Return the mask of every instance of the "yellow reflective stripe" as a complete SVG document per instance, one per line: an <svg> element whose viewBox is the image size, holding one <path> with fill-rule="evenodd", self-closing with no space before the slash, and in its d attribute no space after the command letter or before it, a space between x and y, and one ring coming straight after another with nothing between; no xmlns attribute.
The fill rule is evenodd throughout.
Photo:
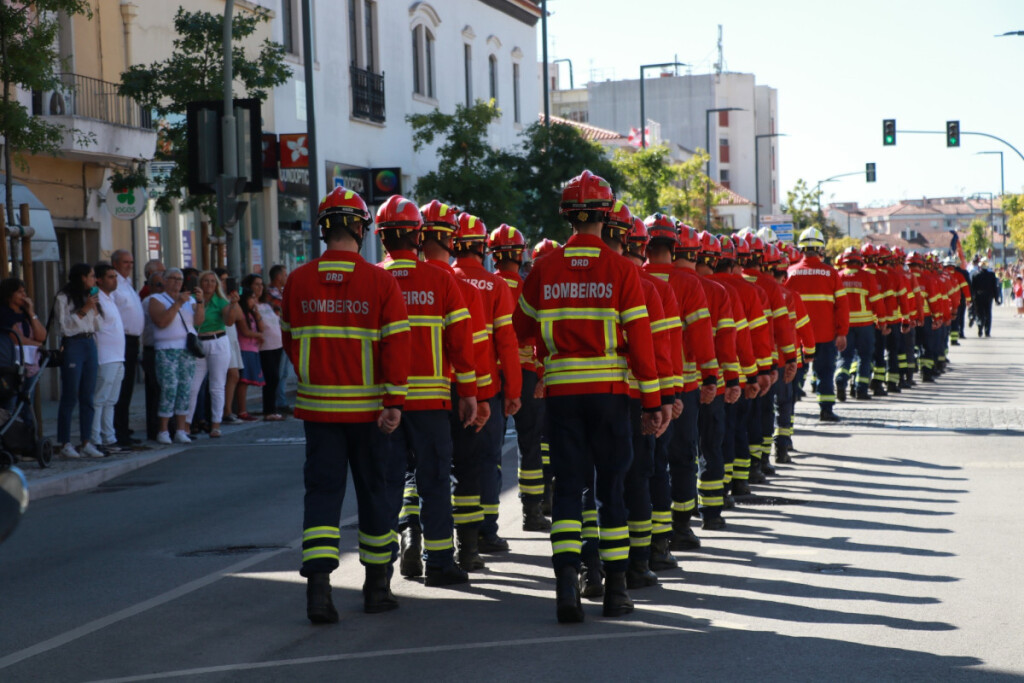
<svg viewBox="0 0 1024 683"><path fill-rule="evenodd" d="M335 398L345 398L376 397L380 395L384 387L380 384L372 385L319 385L299 381L298 386L298 392L314 397Z"/></svg>
<svg viewBox="0 0 1024 683"><path fill-rule="evenodd" d="M434 540L423 538L423 545L425 551L441 551L453 548L454 546L452 536L447 537L449 538Z"/></svg>
<svg viewBox="0 0 1024 683"><path fill-rule="evenodd" d="M488 341L488 336L486 330L481 330L474 333L472 339L474 344Z"/></svg>
<svg viewBox="0 0 1024 683"><path fill-rule="evenodd" d="M678 316L674 316L666 319L668 326L669 330L678 328L682 329L683 326L681 320Z"/></svg>
<svg viewBox="0 0 1024 683"><path fill-rule="evenodd" d="M803 301L811 301L813 302L818 301L829 302L831 303L835 301L836 296L841 295L838 291L835 295L831 294L805 294L801 293L801 297Z"/></svg>
<svg viewBox="0 0 1024 683"><path fill-rule="evenodd" d="M761 327L767 325L767 319L762 315L751 321L748 320L749 329L753 330Z"/></svg>
<svg viewBox="0 0 1024 683"><path fill-rule="evenodd" d="M652 333L660 333L668 331L672 328L671 321L667 319L664 319L659 321L655 321L651 323L651 329Z"/></svg>
<svg viewBox="0 0 1024 683"><path fill-rule="evenodd" d="M355 263L348 261L327 261L323 260L318 262L318 272L343 272L350 273L354 271Z"/></svg>
<svg viewBox="0 0 1024 683"><path fill-rule="evenodd" d="M603 369L613 369L624 370L628 367L626 358L616 355L609 355L601 357L582 358L578 357L548 358L545 367L545 375L569 371Z"/></svg>
<svg viewBox="0 0 1024 683"><path fill-rule="evenodd" d="M490 336L493 336L494 328L494 327L493 323L488 323L486 324L485 325L485 329L486 333Z"/></svg>
<svg viewBox="0 0 1024 683"><path fill-rule="evenodd" d="M545 382L547 386L553 386L594 382L618 382L627 380L623 371L577 371L560 373L555 375L545 374Z"/></svg>
<svg viewBox="0 0 1024 683"><path fill-rule="evenodd" d="M455 372L456 381L459 383L475 383L476 379L476 374L473 370L461 373Z"/></svg>
<svg viewBox="0 0 1024 683"><path fill-rule="evenodd" d="M418 262L410 259L399 259L389 263L384 267L388 270L392 270L398 268L415 268L418 266Z"/></svg>
<svg viewBox="0 0 1024 683"><path fill-rule="evenodd" d="M308 380L309 376L309 368L310 352L311 338L307 337L299 340L300 341L298 374L300 379Z"/></svg>
<svg viewBox="0 0 1024 683"><path fill-rule="evenodd" d="M751 375L757 372L757 364L749 366L742 366L740 372L744 375Z"/></svg>
<svg viewBox="0 0 1024 683"><path fill-rule="evenodd" d="M510 314L497 317L494 322L494 327L498 328L513 324L512 323L512 315Z"/></svg>
<svg viewBox="0 0 1024 683"><path fill-rule="evenodd" d="M733 329L735 328L735 323L733 319L725 317L727 318L720 318L714 329L715 334L722 330Z"/></svg>
<svg viewBox="0 0 1024 683"><path fill-rule="evenodd" d="M402 320L384 325L381 329L381 337L386 337L397 333L410 331L410 324L408 320Z"/></svg>
<svg viewBox="0 0 1024 683"><path fill-rule="evenodd" d="M582 529L582 521L578 520L557 520L552 523L550 533L553 535L561 533L579 533ZM586 510L583 515L586 516Z"/></svg>
<svg viewBox="0 0 1024 683"><path fill-rule="evenodd" d="M710 318L710 314L707 308L701 308L686 316L683 320L684 325L688 326L693 324L699 320L705 318Z"/></svg>
<svg viewBox="0 0 1024 683"><path fill-rule="evenodd" d="M375 341L380 339L383 330L350 326L310 326L296 327L291 330L292 337L297 339L318 338L329 338L354 339ZM408 321L401 321L406 326L408 330Z"/></svg>
<svg viewBox="0 0 1024 683"><path fill-rule="evenodd" d="M801 328L810 323L809 315L805 315L796 322L796 327Z"/></svg>
<svg viewBox="0 0 1024 683"><path fill-rule="evenodd" d="M623 311L620 315L621 324L626 324L639 319L648 317L646 306L639 306Z"/></svg>
<svg viewBox="0 0 1024 683"><path fill-rule="evenodd" d="M381 547L387 545L395 540L395 533L391 531L379 536L375 536L359 531L358 534L358 542L375 547Z"/></svg>
<svg viewBox="0 0 1024 683"><path fill-rule="evenodd" d="M615 527L611 528L601 528L599 534L600 539L603 541L626 540L628 537L628 527Z"/></svg>
<svg viewBox="0 0 1024 683"><path fill-rule="evenodd" d="M478 387L486 387L492 384L492 376L488 373L477 377L476 382Z"/></svg>
<svg viewBox="0 0 1024 683"><path fill-rule="evenodd" d="M303 550L302 557L302 562L307 562L316 559L339 559L339 552L338 548L331 546L317 546Z"/></svg>
<svg viewBox="0 0 1024 683"><path fill-rule="evenodd" d="M466 308L462 308L451 312L444 319L444 326L450 326L461 321L470 319L470 314Z"/></svg>
<svg viewBox="0 0 1024 683"><path fill-rule="evenodd" d="M639 382L639 388L641 392L647 394L660 392L660 387L659 382L656 378L655 380L647 380Z"/></svg>
<svg viewBox="0 0 1024 683"><path fill-rule="evenodd" d="M747 330L749 326L748 321L744 318L735 321L735 328L739 331Z"/></svg>
<svg viewBox="0 0 1024 683"><path fill-rule="evenodd" d="M284 331L291 332L291 325L282 319L281 318L280 323L280 324L282 331Z"/></svg>
<svg viewBox="0 0 1024 683"><path fill-rule="evenodd" d="M582 547L582 540L560 540L552 542L552 554L567 553L571 553L580 554Z"/></svg>
<svg viewBox="0 0 1024 683"><path fill-rule="evenodd" d="M539 318L537 310L530 305L526 300L524 295L520 295L518 303L521 309L526 315L535 320L538 320Z"/></svg>
<svg viewBox="0 0 1024 683"><path fill-rule="evenodd" d="M339 527L321 526L319 527L312 527L304 530L302 540L303 542L317 538L340 538L340 532Z"/></svg>
<svg viewBox="0 0 1024 683"><path fill-rule="evenodd" d="M772 310L772 317L776 318L788 315L788 309L783 306Z"/></svg>
<svg viewBox="0 0 1024 683"><path fill-rule="evenodd" d="M444 324L444 319L439 315L408 315L410 326L415 327L431 327L435 326L439 327Z"/></svg>
<svg viewBox="0 0 1024 683"><path fill-rule="evenodd" d="M536 318L541 321L584 320L615 321L619 320L619 312L612 308L557 308L538 311ZM641 307L644 312L646 315L646 307Z"/></svg>
<svg viewBox="0 0 1024 683"><path fill-rule="evenodd" d="M564 255L569 258L578 257L600 257L601 253L601 249L598 247L566 247L564 250Z"/></svg>
<svg viewBox="0 0 1024 683"><path fill-rule="evenodd" d="M322 400L313 400L301 395L296 395L296 407L306 410L316 412L361 412L382 410L382 400L370 401L354 401L346 399Z"/></svg>

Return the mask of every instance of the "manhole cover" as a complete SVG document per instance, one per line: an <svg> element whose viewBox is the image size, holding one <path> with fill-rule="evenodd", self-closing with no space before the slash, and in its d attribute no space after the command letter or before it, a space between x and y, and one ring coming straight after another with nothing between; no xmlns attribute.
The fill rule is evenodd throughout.
<svg viewBox="0 0 1024 683"><path fill-rule="evenodd" d="M154 486L163 483L159 481L133 481L131 482L109 482L100 484L97 488L93 489L90 493L108 493L139 488Z"/></svg>
<svg viewBox="0 0 1024 683"><path fill-rule="evenodd" d="M253 554L286 548L288 546L276 545L245 545L243 546L232 546L220 548L214 548L178 553L179 557L229 556Z"/></svg>
<svg viewBox="0 0 1024 683"><path fill-rule="evenodd" d="M751 495L737 496L733 497L737 505L762 506L795 505L807 504L807 501L803 500L773 496L766 496L751 494Z"/></svg>

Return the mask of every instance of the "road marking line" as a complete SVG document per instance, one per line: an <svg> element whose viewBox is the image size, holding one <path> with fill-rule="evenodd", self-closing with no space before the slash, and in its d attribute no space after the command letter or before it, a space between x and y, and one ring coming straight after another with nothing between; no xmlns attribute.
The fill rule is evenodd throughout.
<svg viewBox="0 0 1024 683"><path fill-rule="evenodd" d="M247 671L289 666L295 666L405 655L429 654L517 646L532 646L670 635L693 630L668 626L658 626L642 632L626 632L555 637L542 637L525 639L431 646L328 655L262 662L223 665L100 680L92 683L124 683L239 671Z"/></svg>

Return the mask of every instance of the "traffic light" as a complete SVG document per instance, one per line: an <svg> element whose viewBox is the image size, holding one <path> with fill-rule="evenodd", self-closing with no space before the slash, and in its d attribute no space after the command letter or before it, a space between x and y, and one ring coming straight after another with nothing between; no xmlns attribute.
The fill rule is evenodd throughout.
<svg viewBox="0 0 1024 683"><path fill-rule="evenodd" d="M946 121L946 137L947 147L960 147L960 125L959 121Z"/></svg>
<svg viewBox="0 0 1024 683"><path fill-rule="evenodd" d="M866 182L876 182L876 168L875 163L869 162L866 165Z"/></svg>
<svg viewBox="0 0 1024 683"><path fill-rule="evenodd" d="M883 119L883 145L888 146L896 145L896 123L895 119Z"/></svg>

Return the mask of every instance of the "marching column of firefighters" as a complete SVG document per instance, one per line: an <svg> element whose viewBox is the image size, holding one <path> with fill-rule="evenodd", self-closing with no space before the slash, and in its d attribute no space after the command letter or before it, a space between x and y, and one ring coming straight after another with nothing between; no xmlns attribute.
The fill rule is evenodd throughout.
<svg viewBox="0 0 1024 683"><path fill-rule="evenodd" d="M359 194L337 187L320 204L318 223L327 250L288 278L282 316L285 348L299 375L295 414L304 420L306 447L302 575L307 578L307 617L314 623L337 622L329 574L339 566L340 516L349 470L359 505L359 558L365 569L364 610L372 614L399 606L390 586L396 559L401 576L438 587L464 584L485 567L484 555L509 551L498 524L502 447L509 418L514 419L519 456L517 477L524 531L550 534L558 622L584 621L583 598L601 598L606 618L632 612L631 591L658 584L658 572L681 571L672 551L699 549L694 520L705 530L727 530L726 512L776 472L772 464L792 464L794 411L806 381L817 396L820 423L840 423L834 403L883 397L936 378L948 370L947 347L957 345L971 293L964 271L936 257L870 245L844 250L833 267L824 260L825 236L816 228L805 229L794 246L784 245L769 228L716 237L665 215L634 216L603 179L585 171L565 185L559 209L573 232L564 246L545 238L530 251L522 231L504 224L489 233L480 218L435 200L421 207L398 195L381 205L374 221ZM388 257L375 267L358 254L374 222ZM490 252L496 273L484 268Z"/></svg>

